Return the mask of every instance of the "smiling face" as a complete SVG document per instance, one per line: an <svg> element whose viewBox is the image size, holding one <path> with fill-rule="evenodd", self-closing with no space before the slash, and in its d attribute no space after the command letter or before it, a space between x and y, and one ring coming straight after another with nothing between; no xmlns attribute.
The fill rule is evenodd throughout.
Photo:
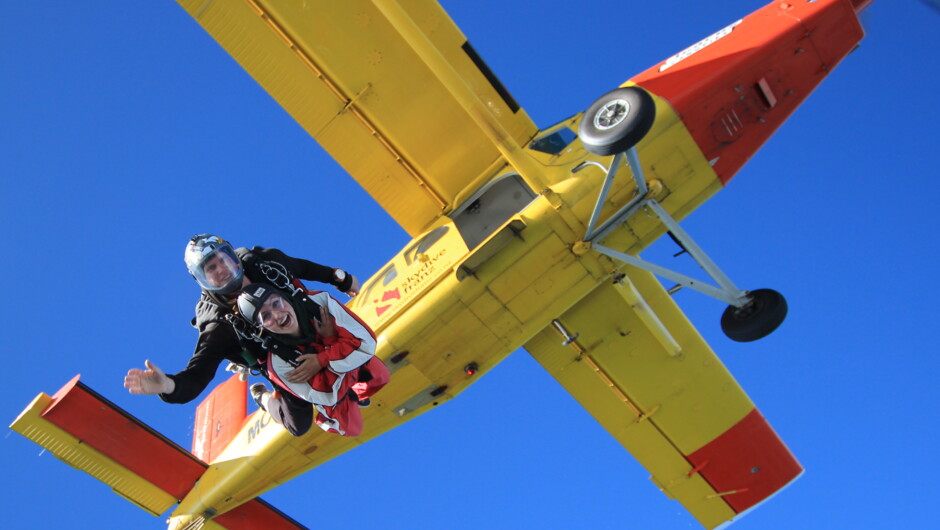
<svg viewBox="0 0 940 530"><path fill-rule="evenodd" d="M229 255L223 252L216 252L206 260L202 266L203 272L208 282L215 287L222 287L234 279L238 272L239 266Z"/></svg>
<svg viewBox="0 0 940 530"><path fill-rule="evenodd" d="M293 307L280 294L272 294L262 305L258 312L258 319L263 328L273 333L290 335L295 337L300 336L299 324Z"/></svg>

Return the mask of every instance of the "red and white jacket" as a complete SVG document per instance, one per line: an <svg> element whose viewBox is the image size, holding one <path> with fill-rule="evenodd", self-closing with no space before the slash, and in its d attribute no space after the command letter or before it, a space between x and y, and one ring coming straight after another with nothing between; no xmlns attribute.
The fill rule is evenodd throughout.
<svg viewBox="0 0 940 530"><path fill-rule="evenodd" d="M360 318L324 291L308 291L308 297L320 306L325 306L335 321L336 335L322 339L322 344L316 342L298 348L304 353L316 353L319 363L324 368L305 383L290 383L283 377L295 367L271 352L268 353L268 374L272 381L282 388L303 399L316 405L331 407L335 405L345 397L348 391L357 381L357 373L359 368L375 356L376 340L373 332Z"/></svg>

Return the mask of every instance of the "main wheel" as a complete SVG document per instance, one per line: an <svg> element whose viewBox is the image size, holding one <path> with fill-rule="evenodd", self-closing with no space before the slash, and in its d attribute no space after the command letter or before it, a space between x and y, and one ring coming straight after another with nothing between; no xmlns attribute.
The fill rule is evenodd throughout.
<svg viewBox="0 0 940 530"><path fill-rule="evenodd" d="M768 289L759 289L748 293L752 301L742 309L730 305L724 312L721 319L721 327L723 331L730 339L740 342L748 342L757 340L766 336L775 330L784 320L787 314L788 308L785 298L776 291Z"/></svg>
<svg viewBox="0 0 940 530"><path fill-rule="evenodd" d="M623 152L636 145L651 129L655 116L655 101L644 89L634 86L612 90L597 100L587 109L579 125L579 136L586 149L593 154L605 156Z"/></svg>

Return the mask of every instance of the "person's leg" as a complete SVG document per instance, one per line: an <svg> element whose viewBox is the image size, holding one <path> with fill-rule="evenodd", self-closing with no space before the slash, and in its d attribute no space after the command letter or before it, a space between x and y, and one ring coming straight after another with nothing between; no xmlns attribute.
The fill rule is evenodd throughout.
<svg viewBox="0 0 940 530"><path fill-rule="evenodd" d="M270 392L263 398L265 410L271 415L274 421L284 426L287 431L294 436L301 436L309 430L313 423L314 410L312 404L287 392L278 392L279 397L275 398Z"/></svg>
<svg viewBox="0 0 940 530"><path fill-rule="evenodd" d="M347 437L357 436L362 433L363 423L361 413L357 402L348 398L343 400L335 406L331 407L319 407L323 410L317 417L317 423L320 424L321 428L325 425L329 426L328 432L337 432Z"/></svg>
<svg viewBox="0 0 940 530"><path fill-rule="evenodd" d="M358 382L351 386L353 390L360 401L366 400L377 392L389 382L390 376L388 369L382 360L377 357L373 357L359 369Z"/></svg>

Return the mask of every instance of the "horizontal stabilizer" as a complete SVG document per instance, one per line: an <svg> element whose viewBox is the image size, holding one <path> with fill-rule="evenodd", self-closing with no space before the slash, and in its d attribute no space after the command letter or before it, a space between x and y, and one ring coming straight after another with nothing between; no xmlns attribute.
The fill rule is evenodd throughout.
<svg viewBox="0 0 940 530"><path fill-rule="evenodd" d="M77 375L53 396L40 393L11 425L12 429L40 445L68 464L89 474L113 488L115 492L156 516L165 512L182 500L207 469L205 463L80 382ZM221 528L232 530L261 528L270 529L301 529L306 528L259 498L255 498L212 519L199 523L206 529ZM244 383L236 379L222 385L227 392L244 391ZM236 412L245 408L235 406Z"/></svg>
<svg viewBox="0 0 940 530"><path fill-rule="evenodd" d="M53 396L40 393L12 424L11 428L53 453L56 457L104 482L121 495L155 515L161 514L181 500L205 470L206 465L184 449L158 433L81 383L78 375Z"/></svg>

